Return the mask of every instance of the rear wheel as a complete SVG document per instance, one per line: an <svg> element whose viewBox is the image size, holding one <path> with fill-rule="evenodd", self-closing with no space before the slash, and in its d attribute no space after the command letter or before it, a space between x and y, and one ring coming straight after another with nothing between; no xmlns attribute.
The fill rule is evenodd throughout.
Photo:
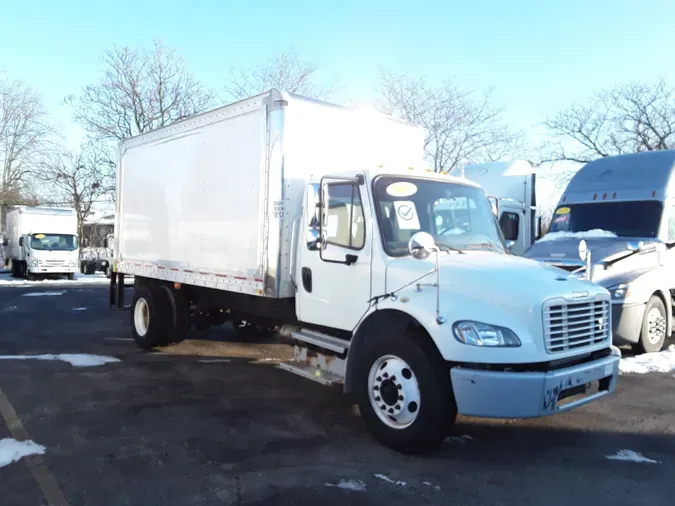
<svg viewBox="0 0 675 506"><path fill-rule="evenodd" d="M169 299L165 291L161 289L152 289L146 285L137 285L134 292L134 296L130 312L132 335L136 343L140 348L148 350L166 343L171 330L169 326L171 320L167 318L171 310Z"/></svg>
<svg viewBox="0 0 675 506"><path fill-rule="evenodd" d="M368 336L355 365L357 399L362 416L373 435L379 442L395 450L405 453L419 453L435 449L443 442L455 421L457 410L450 381L449 369L432 343L416 332L410 330L408 335L378 335Z"/></svg>
<svg viewBox="0 0 675 506"><path fill-rule="evenodd" d="M13 278L17 278L21 277L20 263L16 261L10 259L10 263L11 275Z"/></svg>
<svg viewBox="0 0 675 506"><path fill-rule="evenodd" d="M654 294L649 300L646 306L641 329L639 341L631 346L635 352L640 354L643 353L657 352L661 350L665 342L667 335L667 316L665 306L661 298Z"/></svg>
<svg viewBox="0 0 675 506"><path fill-rule="evenodd" d="M160 288L165 292L170 308L170 312L165 316L170 316L170 327L165 340L162 344L168 345L180 343L186 339L191 325L190 301L182 290L172 290L168 285L164 285Z"/></svg>

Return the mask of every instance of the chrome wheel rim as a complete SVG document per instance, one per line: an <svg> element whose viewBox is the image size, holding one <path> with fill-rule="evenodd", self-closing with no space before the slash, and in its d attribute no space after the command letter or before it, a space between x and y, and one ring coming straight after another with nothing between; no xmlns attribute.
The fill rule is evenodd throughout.
<svg viewBox="0 0 675 506"><path fill-rule="evenodd" d="M412 425L419 415L421 399L419 384L412 368L402 359L393 355L386 355L376 360L371 367L368 378L368 391L370 403L373 410L384 424L391 428L400 430Z"/></svg>
<svg viewBox="0 0 675 506"><path fill-rule="evenodd" d="M144 298L139 298L136 303L134 310L134 323L136 330L137 334L142 337L146 335L148 330L150 317L149 312L149 306L147 302Z"/></svg>
<svg viewBox="0 0 675 506"><path fill-rule="evenodd" d="M656 344L664 338L666 333L666 319L658 308L652 308L648 313L647 317L648 329L648 339L651 344Z"/></svg>

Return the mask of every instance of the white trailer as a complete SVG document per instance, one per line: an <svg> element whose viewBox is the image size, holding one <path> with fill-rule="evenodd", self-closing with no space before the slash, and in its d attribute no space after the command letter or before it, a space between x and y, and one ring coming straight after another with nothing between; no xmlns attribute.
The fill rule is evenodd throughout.
<svg viewBox="0 0 675 506"><path fill-rule="evenodd" d="M22 206L11 209L7 214L5 240L5 263L11 270L13 276L31 279L37 276L52 275L66 275L69 279L73 279L78 266L79 252L77 229L77 216L73 209Z"/></svg>
<svg viewBox="0 0 675 506"><path fill-rule="evenodd" d="M609 292L591 283L562 275L560 270L508 254L484 190L467 180L410 168L422 162L423 130L388 117L355 111L272 91L122 142L120 149L111 303L124 308L124 275L136 276L130 314L131 332L138 346L147 349L182 341L191 327L232 321L243 337L274 330L296 342L295 358L280 367L323 384L338 385L355 399L370 430L380 442L405 453L435 448L448 434L458 414L489 417L536 417L565 411L606 396L615 389L620 353L611 345Z"/></svg>
<svg viewBox="0 0 675 506"><path fill-rule="evenodd" d="M536 170L532 163L524 160L507 161L478 164L472 164L453 170L451 174L466 178L480 185L485 191L489 199L493 202L500 227L509 249L514 254L521 255L541 236L541 219L537 214L535 185L536 181Z"/></svg>

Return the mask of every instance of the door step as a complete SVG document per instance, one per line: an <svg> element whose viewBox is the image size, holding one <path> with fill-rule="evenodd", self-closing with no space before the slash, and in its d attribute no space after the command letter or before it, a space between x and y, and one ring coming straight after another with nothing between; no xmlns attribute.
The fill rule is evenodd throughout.
<svg viewBox="0 0 675 506"><path fill-rule="evenodd" d="M287 326L283 326L279 331L281 335L319 347L342 355L349 349L350 342L330 335L306 329L301 329L297 327Z"/></svg>

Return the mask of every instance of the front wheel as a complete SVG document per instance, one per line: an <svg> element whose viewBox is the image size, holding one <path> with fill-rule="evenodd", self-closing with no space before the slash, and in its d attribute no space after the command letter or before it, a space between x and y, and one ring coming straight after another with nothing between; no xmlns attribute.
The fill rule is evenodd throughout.
<svg viewBox="0 0 675 506"><path fill-rule="evenodd" d="M369 336L357 360L356 371L357 400L364 420L376 439L383 444L401 453L420 453L432 450L439 446L447 436L456 418L457 410L450 381L449 369L433 344L419 333L411 332L406 336Z"/></svg>
<svg viewBox="0 0 675 506"><path fill-rule="evenodd" d="M661 298L654 294L649 300L646 306L640 334L639 341L631 346L637 354L656 352L661 350L665 342L667 335L667 316L665 306Z"/></svg>

